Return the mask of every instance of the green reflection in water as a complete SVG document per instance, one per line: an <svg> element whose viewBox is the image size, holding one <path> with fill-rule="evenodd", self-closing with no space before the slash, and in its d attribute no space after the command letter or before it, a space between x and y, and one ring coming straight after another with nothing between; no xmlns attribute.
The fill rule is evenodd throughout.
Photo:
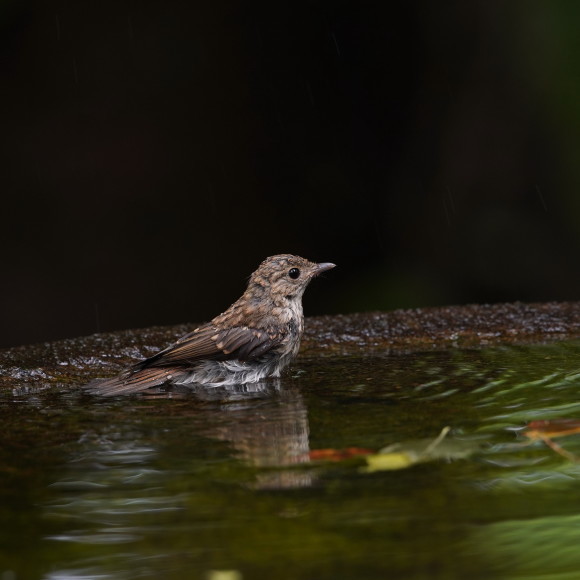
<svg viewBox="0 0 580 580"><path fill-rule="evenodd" d="M173 399L134 398L105 400L84 396L73 386L3 396L0 402L2 441L0 452L0 575L13 572L13 578L206 578L210 570L238 570L244 578L490 578L566 578L580 568L580 552L576 549L580 499L580 465L570 463L540 442L528 445L518 433L529 420L579 417L580 342L435 353L300 360L282 382L255 393L214 392ZM428 462L403 471L362 473L363 458L330 464L310 463L311 449L361 447L377 450L396 442L436 436L446 424L451 427L450 440L477 442L482 451L466 460ZM580 454L580 436L561 440L568 450Z"/></svg>

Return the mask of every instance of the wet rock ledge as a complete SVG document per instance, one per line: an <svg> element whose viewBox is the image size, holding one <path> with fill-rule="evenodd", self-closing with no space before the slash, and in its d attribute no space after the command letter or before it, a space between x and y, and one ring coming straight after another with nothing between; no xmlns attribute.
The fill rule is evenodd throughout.
<svg viewBox="0 0 580 580"><path fill-rule="evenodd" d="M532 304L514 303L490 305L475 305L403 310L307 318L301 356L306 357L365 354L371 352L411 352L457 348L475 348L494 345L553 341L580 337L580 302L552 303ZM8 349L0 351L0 390L28 385L83 384L96 376L113 374L136 359L149 356L196 326L192 324L108 333Z"/></svg>
<svg viewBox="0 0 580 580"><path fill-rule="evenodd" d="M391 312L374 312L358 314L315 317L308 319L302 351L307 353L312 349L313 353L329 351L351 354L361 349L378 349L393 352L415 352L425 350L439 350L457 347L472 348L504 344L517 344L554 341L580 337L580 302L556 302L528 304L518 302L514 303L455 306L433 308L396 310Z"/></svg>

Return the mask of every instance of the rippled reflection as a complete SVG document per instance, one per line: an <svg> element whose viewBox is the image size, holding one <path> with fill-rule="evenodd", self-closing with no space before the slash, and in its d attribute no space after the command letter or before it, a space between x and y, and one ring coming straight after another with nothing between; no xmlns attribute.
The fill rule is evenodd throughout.
<svg viewBox="0 0 580 580"><path fill-rule="evenodd" d="M240 578L275 577L289 580L312 578L390 578L515 577L558 577L578 568L580 560L573 547L580 504L580 465L558 455L541 441L530 441L520 434L528 421L579 417L580 347L576 342L547 346L498 348L488 350L302 361L294 377L238 389L158 391L150 396L103 400L83 395L72 385L58 389L17 390L0 400L5 437L0 451L3 533L0 551L0 577L87 578L205 578L211 571L230 570ZM451 454L396 472L364 469L364 457L334 463L310 462L311 451L360 447L371 449L404 448L414 440L431 440L445 426L451 426L447 442L477 451L467 454ZM580 436L564 438L565 449L580 455Z"/></svg>

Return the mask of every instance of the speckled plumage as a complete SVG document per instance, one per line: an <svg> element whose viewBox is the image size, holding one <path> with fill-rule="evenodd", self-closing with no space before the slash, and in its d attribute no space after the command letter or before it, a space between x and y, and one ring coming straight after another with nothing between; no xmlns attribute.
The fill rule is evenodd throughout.
<svg viewBox="0 0 580 580"><path fill-rule="evenodd" d="M268 377L278 377L283 368L297 355L303 330L302 296L309 282L320 273L336 267L329 263L316 264L297 256L286 254L267 258L251 276L246 290L242 296L223 313L181 338L177 342L153 356L140 362L113 378L94 381L86 387L90 392L106 396L134 393L169 382L176 384L197 384L213 387L257 382Z"/></svg>

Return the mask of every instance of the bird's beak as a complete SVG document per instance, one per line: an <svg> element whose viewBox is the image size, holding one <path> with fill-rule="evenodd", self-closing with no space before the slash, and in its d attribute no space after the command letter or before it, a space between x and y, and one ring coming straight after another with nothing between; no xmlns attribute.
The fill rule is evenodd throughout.
<svg viewBox="0 0 580 580"><path fill-rule="evenodd" d="M316 269L314 273L314 277L324 272L334 268L336 267L336 265L332 263L320 263L316 265Z"/></svg>

